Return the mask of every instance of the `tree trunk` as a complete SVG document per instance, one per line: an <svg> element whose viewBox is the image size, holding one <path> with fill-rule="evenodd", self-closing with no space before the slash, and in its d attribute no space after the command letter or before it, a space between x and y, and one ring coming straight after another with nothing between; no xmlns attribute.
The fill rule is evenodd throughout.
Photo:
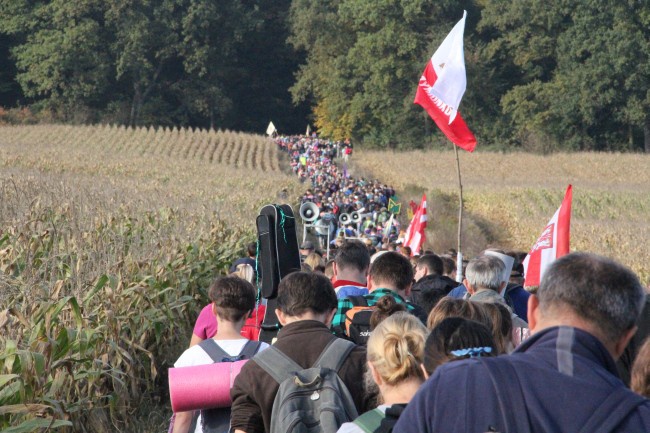
<svg viewBox="0 0 650 433"><path fill-rule="evenodd" d="M650 113L645 119L645 125L643 129L643 141L646 153L650 153Z"/></svg>
<svg viewBox="0 0 650 433"><path fill-rule="evenodd" d="M135 128L137 120L139 116L140 107L142 106L142 95L140 90L140 86L136 83L134 85L134 93L132 101L130 116L129 121L129 125Z"/></svg>
<svg viewBox="0 0 650 433"><path fill-rule="evenodd" d="M133 127L137 126L142 107L145 102L157 83L157 79L162 71L163 65L162 60L158 65L158 66L150 82L142 93L140 85L137 81L134 84L134 93L131 110L130 119L130 125Z"/></svg>

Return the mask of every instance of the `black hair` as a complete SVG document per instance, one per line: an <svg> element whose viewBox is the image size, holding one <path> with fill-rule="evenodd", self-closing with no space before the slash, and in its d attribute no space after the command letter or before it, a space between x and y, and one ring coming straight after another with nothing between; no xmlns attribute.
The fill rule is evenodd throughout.
<svg viewBox="0 0 650 433"><path fill-rule="evenodd" d="M289 274L278 284L277 307L284 313L290 316L299 316L309 311L316 313L323 313L331 310L337 308L337 300L335 291L329 279L322 274L318 273L301 271Z"/></svg>
<svg viewBox="0 0 650 433"><path fill-rule="evenodd" d="M488 348L491 349L482 352L480 356L497 356L497 349L492 335L490 331L485 325L475 321L459 317L451 317L443 320L431 331L425 343L424 358L424 367L429 375L433 374L436 368L445 363L451 360L469 357L469 355L452 355L452 351L465 349Z"/></svg>
<svg viewBox="0 0 650 433"><path fill-rule="evenodd" d="M369 271L369 276L379 285L389 285L394 286L398 291L403 291L409 288L412 283L414 275L413 268L408 258L401 254L396 252L389 251L376 258Z"/></svg>
<svg viewBox="0 0 650 433"><path fill-rule="evenodd" d="M218 277L211 285L208 292L210 300L215 304L218 316L223 320L234 322L238 322L249 312L255 308L255 290L252 284L245 280L234 276Z"/></svg>
<svg viewBox="0 0 650 433"><path fill-rule="evenodd" d="M341 245L338 249L334 260L338 267L342 269L349 268L353 268L361 272L367 270L370 264L370 255L368 249L365 244L357 240L348 240Z"/></svg>
<svg viewBox="0 0 650 433"><path fill-rule="evenodd" d="M438 255L434 254L425 254L418 259L417 264L418 267L426 267L429 274L438 275L444 275L444 265L442 259Z"/></svg>

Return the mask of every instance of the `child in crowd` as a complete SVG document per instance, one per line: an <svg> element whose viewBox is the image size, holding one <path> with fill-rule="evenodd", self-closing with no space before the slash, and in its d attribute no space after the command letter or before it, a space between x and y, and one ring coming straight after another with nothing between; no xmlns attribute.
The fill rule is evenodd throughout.
<svg viewBox="0 0 650 433"><path fill-rule="evenodd" d="M212 304L207 304L201 311L195 323L190 343L190 347L195 345L206 339L214 336L217 331L217 322L213 310ZM241 331L242 337L252 340L258 340L262 322L266 311L265 306L261 302L253 311L247 319ZM236 267L236 271L229 276L241 278L251 283L254 283L253 279L254 269L249 264L241 264Z"/></svg>
<svg viewBox="0 0 650 433"><path fill-rule="evenodd" d="M211 341L207 339L187 349L179 358L173 367L184 367L202 365L214 363L215 361L209 353L210 349L207 345L216 345L222 351L235 358L249 350L253 354L269 346L265 343L259 342L251 342L240 334L246 320L255 306L255 290L250 283L240 278L231 276L219 278L213 282L209 289L210 305L212 314L216 316L217 328L216 333ZM203 433L209 429L204 429L205 419L217 416L224 419L223 410L219 410L219 414L214 415L207 411L203 411L197 416L192 412L176 412L173 427L173 433ZM226 425L224 431L228 431L228 425ZM225 415L229 420L229 412ZM195 429L191 429L192 425L196 425ZM251 345L256 346L251 349Z"/></svg>

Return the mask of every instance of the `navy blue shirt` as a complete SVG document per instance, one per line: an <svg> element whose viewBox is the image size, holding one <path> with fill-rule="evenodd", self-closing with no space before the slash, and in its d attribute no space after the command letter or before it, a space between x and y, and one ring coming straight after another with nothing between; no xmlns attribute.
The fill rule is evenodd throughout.
<svg viewBox="0 0 650 433"><path fill-rule="evenodd" d="M601 342L587 332L571 327L554 327L539 332L519 346L513 354L490 359L494 363L510 363L515 370L521 386L521 395L526 413L506 413L510 416L523 417L530 425L530 430L537 433L579 432L602 402L615 390L622 388L627 400L640 398L627 389L618 377L614 361ZM438 368L431 377L418 391L401 416L393 431L401 433L426 433L455 432L480 433L490 431L505 431L497 394L485 366L479 358L450 362ZM646 399L611 432L647 432L650 425L650 400ZM503 381L513 380L504 376Z"/></svg>

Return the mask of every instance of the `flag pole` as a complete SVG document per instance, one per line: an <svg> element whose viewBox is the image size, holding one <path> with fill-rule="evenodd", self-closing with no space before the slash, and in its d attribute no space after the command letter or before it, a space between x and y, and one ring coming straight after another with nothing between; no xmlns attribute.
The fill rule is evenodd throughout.
<svg viewBox="0 0 650 433"><path fill-rule="evenodd" d="M461 282L463 278L463 262L461 238L462 229L463 205L463 193L459 157L458 148L459 147L452 143L452 147L454 148L457 165L457 169L459 192L459 204L458 223L457 246L457 259L456 257L457 264L456 281Z"/></svg>

